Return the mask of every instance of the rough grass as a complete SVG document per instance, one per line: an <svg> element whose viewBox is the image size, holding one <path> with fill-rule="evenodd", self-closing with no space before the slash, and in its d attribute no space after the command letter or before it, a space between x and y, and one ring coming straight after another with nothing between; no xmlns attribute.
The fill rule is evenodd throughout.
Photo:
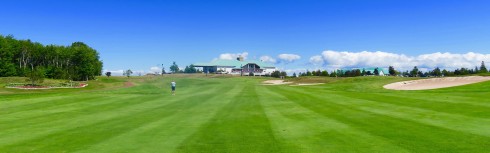
<svg viewBox="0 0 490 153"><path fill-rule="evenodd" d="M486 82L458 87L423 91L395 91L383 89L384 84L404 80L408 78L382 77L335 78L303 78L292 81L309 83L321 81L327 84L315 86L264 86L259 84L265 78L257 77L243 77L176 75L169 75L162 77L101 77L96 81L89 81L89 87L81 89L62 89L35 91L0 89L0 152L316 152L489 152L490 140L490 82ZM169 83L174 79L177 83L177 96L171 96ZM131 82L136 86L124 87L125 82Z"/></svg>

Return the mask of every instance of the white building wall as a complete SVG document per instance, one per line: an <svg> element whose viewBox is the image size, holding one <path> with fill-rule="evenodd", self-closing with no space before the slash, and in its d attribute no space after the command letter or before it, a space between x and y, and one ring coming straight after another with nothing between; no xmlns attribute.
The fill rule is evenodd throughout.
<svg viewBox="0 0 490 153"><path fill-rule="evenodd" d="M225 68L225 73L230 74L232 73L232 68Z"/></svg>

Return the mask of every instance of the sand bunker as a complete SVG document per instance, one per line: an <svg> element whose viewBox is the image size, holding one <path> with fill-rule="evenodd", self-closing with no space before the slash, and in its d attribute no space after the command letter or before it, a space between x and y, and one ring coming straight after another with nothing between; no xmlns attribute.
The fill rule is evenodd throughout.
<svg viewBox="0 0 490 153"><path fill-rule="evenodd" d="M458 86L476 83L480 82L489 81L490 77L472 76L468 77L452 77L438 78L426 79L407 81L399 82L388 84L384 86L383 87L387 89L400 90L421 90L434 89Z"/></svg>
<svg viewBox="0 0 490 153"><path fill-rule="evenodd" d="M266 80L268 81L264 81L263 84L266 85L278 85L289 84L292 82L284 82L284 80Z"/></svg>

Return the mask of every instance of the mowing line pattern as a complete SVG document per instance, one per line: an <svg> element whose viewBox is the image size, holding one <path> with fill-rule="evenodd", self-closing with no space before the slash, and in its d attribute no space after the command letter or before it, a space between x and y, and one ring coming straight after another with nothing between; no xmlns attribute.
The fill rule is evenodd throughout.
<svg viewBox="0 0 490 153"><path fill-rule="evenodd" d="M127 88L94 90L84 89L84 93L61 89L59 93L22 93L5 95L0 101L0 152L162 152L313 152L441 152L489 152L490 140L490 88L490 82L486 82L458 87L424 91L393 91L382 89L382 85L398 81L404 78L392 78L364 77L339 79L323 85L313 86L266 86L260 85L262 78L243 77L229 78L202 78L190 77L174 78L170 76L150 78L145 80L129 78L128 81L137 81L135 86ZM169 83L174 79L177 83L177 96L171 96ZM126 78L103 78L106 83L124 83ZM97 89L97 85L90 88Z"/></svg>

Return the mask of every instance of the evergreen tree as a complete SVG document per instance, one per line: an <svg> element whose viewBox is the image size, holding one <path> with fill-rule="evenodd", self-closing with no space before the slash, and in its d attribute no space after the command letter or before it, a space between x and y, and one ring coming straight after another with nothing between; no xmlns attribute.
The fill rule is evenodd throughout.
<svg viewBox="0 0 490 153"><path fill-rule="evenodd" d="M449 76L449 72L445 69L442 70L442 75L445 76Z"/></svg>
<svg viewBox="0 0 490 153"><path fill-rule="evenodd" d="M440 67L436 67L436 69L434 69L433 74L435 76L440 77L442 74L440 69L438 68Z"/></svg>
<svg viewBox="0 0 490 153"><path fill-rule="evenodd" d="M374 75L379 76L379 72L378 68L375 68L374 71Z"/></svg>
<svg viewBox="0 0 490 153"><path fill-rule="evenodd" d="M179 68L175 61L174 61L170 68L170 71L174 73L179 73Z"/></svg>
<svg viewBox="0 0 490 153"><path fill-rule="evenodd" d="M389 66L389 73L391 76L395 76L396 74L396 72L393 66Z"/></svg>
<svg viewBox="0 0 490 153"><path fill-rule="evenodd" d="M484 61L481 62L480 71L478 72L483 73L488 73L488 71L486 67L485 68L485 64Z"/></svg>
<svg viewBox="0 0 490 153"><path fill-rule="evenodd" d="M312 73L311 72L307 70L306 75L307 76L312 76Z"/></svg>
<svg viewBox="0 0 490 153"><path fill-rule="evenodd" d="M274 70L271 74L271 77L280 78L281 74L281 72L276 70L275 72Z"/></svg>
<svg viewBox="0 0 490 153"><path fill-rule="evenodd" d="M189 67L190 66L186 66L184 70L184 73L191 73Z"/></svg>
<svg viewBox="0 0 490 153"><path fill-rule="evenodd" d="M417 67L418 66L414 66L413 70L410 72L411 77L417 77L418 75L418 71L419 71Z"/></svg>
<svg viewBox="0 0 490 153"><path fill-rule="evenodd" d="M361 76L361 71L358 69L356 69L355 72L355 76Z"/></svg>
<svg viewBox="0 0 490 153"><path fill-rule="evenodd" d="M283 71L281 73L280 71L280 76L285 77L287 76L287 72Z"/></svg>
<svg viewBox="0 0 490 153"><path fill-rule="evenodd" d="M321 74L321 76L329 76L328 71L324 70L323 70Z"/></svg>

